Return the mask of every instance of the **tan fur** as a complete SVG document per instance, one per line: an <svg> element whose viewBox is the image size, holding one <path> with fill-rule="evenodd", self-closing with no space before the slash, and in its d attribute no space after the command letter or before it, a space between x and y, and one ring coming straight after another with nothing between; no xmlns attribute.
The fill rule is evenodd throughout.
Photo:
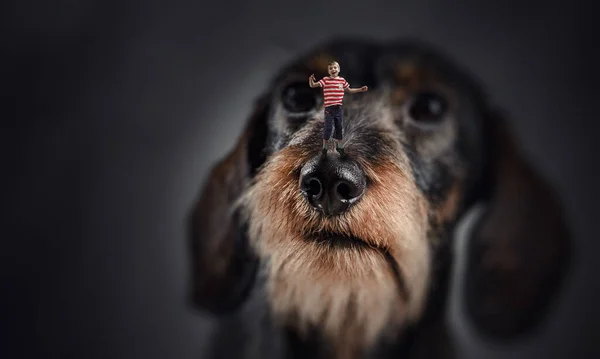
<svg viewBox="0 0 600 359"><path fill-rule="evenodd" d="M413 61L406 61L399 64L396 69L396 76L399 81L404 84L408 85L418 81L419 77L419 72L416 65Z"/></svg>
<svg viewBox="0 0 600 359"><path fill-rule="evenodd" d="M460 184L457 180L452 186L448 192L447 196L443 204L439 208L437 212L439 222L441 223L453 220L457 213L462 193Z"/></svg>
<svg viewBox="0 0 600 359"><path fill-rule="evenodd" d="M428 205L416 189L405 160L390 160L374 168L366 162L361 165L372 182L361 200L341 217L323 218L310 207L299 192L297 171L313 154L296 145L287 147L273 157L259 173L241 201L248 217L250 240L256 251L267 262L269 300L277 318L302 330L311 325L321 327L338 350L338 355L345 357L373 344L378 337L390 329L397 329L404 323L418 318L423 308L429 273L429 249L426 238ZM308 234L324 230L350 235L360 238L374 248L334 248L307 238ZM390 265L383 254L387 249L398 265L408 295L403 297Z"/></svg>
<svg viewBox="0 0 600 359"><path fill-rule="evenodd" d="M307 64L311 71L320 72L326 71L329 64L335 61L331 54L324 52L313 56L310 58Z"/></svg>
<svg viewBox="0 0 600 359"><path fill-rule="evenodd" d="M398 106L402 104L407 100L409 96L409 92L403 87L401 86L397 86L391 93L391 104Z"/></svg>

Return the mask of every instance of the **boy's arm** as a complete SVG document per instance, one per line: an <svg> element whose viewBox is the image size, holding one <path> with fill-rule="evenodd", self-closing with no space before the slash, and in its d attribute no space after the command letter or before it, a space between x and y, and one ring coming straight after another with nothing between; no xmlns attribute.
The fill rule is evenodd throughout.
<svg viewBox="0 0 600 359"><path fill-rule="evenodd" d="M364 86L360 88L354 88L346 87L345 90L347 92L353 94L351 93L365 92L369 89L368 88L367 86Z"/></svg>
<svg viewBox="0 0 600 359"><path fill-rule="evenodd" d="M322 87L321 83L319 82L315 82L315 78L313 73L309 78L309 86L312 88L318 87Z"/></svg>

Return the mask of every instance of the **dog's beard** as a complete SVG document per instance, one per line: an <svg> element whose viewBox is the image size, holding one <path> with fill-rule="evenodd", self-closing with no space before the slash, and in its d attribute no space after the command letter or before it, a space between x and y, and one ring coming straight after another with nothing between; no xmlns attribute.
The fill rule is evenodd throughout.
<svg viewBox="0 0 600 359"><path fill-rule="evenodd" d="M390 162L372 169L367 162L361 165L372 182L362 199L341 217L325 218L311 208L299 191L296 169L311 155L300 148L291 146L276 154L258 174L240 202L249 225L249 237L252 245L267 267L269 301L276 318L303 331L312 327L320 329L338 347L367 348L385 333L394 333L406 322L417 318L422 310L429 273L429 248L426 241L427 207L410 178L410 170L398 163ZM335 243L328 236L335 235L353 238L357 241L339 239Z"/></svg>

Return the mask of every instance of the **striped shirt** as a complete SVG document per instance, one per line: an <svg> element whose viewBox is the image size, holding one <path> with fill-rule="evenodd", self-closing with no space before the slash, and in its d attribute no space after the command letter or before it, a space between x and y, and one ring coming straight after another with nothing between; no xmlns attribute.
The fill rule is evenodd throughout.
<svg viewBox="0 0 600 359"><path fill-rule="evenodd" d="M336 77L338 78L325 77L317 82L322 86L324 94L324 106L326 107L334 105L342 105L342 102L344 94L344 89L348 88L349 86L348 82L342 77Z"/></svg>

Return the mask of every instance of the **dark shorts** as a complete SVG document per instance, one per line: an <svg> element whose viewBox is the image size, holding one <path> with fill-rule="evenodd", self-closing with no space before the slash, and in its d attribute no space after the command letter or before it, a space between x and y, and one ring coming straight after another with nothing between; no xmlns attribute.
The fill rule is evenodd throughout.
<svg viewBox="0 0 600 359"><path fill-rule="evenodd" d="M328 140L331 136L333 131L333 138L338 140L342 140L342 105L333 105L331 106L325 107L325 122L323 136L323 140Z"/></svg>

